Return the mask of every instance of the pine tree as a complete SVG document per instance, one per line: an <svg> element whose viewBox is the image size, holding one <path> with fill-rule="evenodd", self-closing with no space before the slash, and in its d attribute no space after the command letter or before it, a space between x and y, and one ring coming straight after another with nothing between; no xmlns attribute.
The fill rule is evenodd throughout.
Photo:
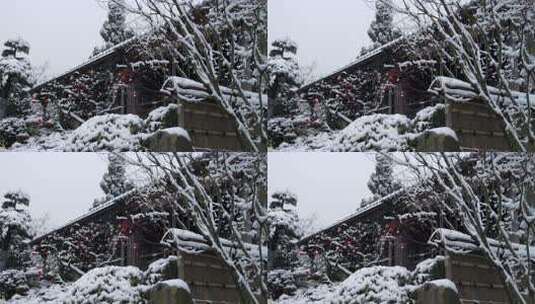
<svg viewBox="0 0 535 304"><path fill-rule="evenodd" d="M296 105L288 100L291 91L299 87L302 83L300 71L296 56L298 47L296 43L289 39L275 40L272 44L272 49L269 54L268 68L269 80L268 94L270 99L269 108L269 116L289 116L296 107Z"/></svg>
<svg viewBox="0 0 535 304"><path fill-rule="evenodd" d="M28 247L27 242L32 238L31 229L31 217L29 213L29 206L30 200L28 195L22 192L6 192L0 202L0 258L2 251L10 252L8 260L4 262L8 268L16 268L20 267L27 257L28 251Z"/></svg>
<svg viewBox="0 0 535 304"><path fill-rule="evenodd" d="M22 101L26 94L26 90L32 86L31 80L32 68L27 56L30 50L29 43L20 38L16 39L11 39L6 41L0 59L0 118L5 115L10 116L18 116L23 114L29 109L29 104Z"/></svg>
<svg viewBox="0 0 535 304"><path fill-rule="evenodd" d="M108 156L108 160L109 162L107 172L103 176L100 186L104 193L105 193L105 197L95 200L93 204L93 208L97 207L102 204L134 188L133 184L127 179L126 174L126 163L125 159L121 156L111 152Z"/></svg>
<svg viewBox="0 0 535 304"><path fill-rule="evenodd" d="M105 42L105 45L103 47L94 49L93 56L94 56L134 36L133 31L127 27L126 21L125 0L108 0L108 19L104 23L100 32L101 36Z"/></svg>
<svg viewBox="0 0 535 304"><path fill-rule="evenodd" d="M302 236L299 226L299 218L296 210L297 202L297 197L292 193L287 191L285 192L277 192L272 195L272 199L269 205L268 217L270 226L268 245L270 251L269 258L273 267L288 267L291 262L290 252L293 244Z"/></svg>
<svg viewBox="0 0 535 304"><path fill-rule="evenodd" d="M361 55L368 52L387 43L392 41L401 36L401 31L393 26L393 5L391 0L376 0L376 11L375 20L371 21L370 27L367 33L371 40L372 40L373 44L370 48L362 48Z"/></svg>
<svg viewBox="0 0 535 304"><path fill-rule="evenodd" d="M400 183L394 179L393 174L393 162L391 158L382 154L377 153L375 158L376 164L375 171L371 175L367 185L369 189L372 193L372 197L367 198L363 199L361 203L361 207L365 207L367 204L371 203L376 200L388 195L401 188Z"/></svg>

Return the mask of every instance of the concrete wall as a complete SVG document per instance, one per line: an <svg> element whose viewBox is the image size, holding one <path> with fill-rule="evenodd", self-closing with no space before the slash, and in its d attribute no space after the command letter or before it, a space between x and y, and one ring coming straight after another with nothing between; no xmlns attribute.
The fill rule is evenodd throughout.
<svg viewBox="0 0 535 304"><path fill-rule="evenodd" d="M468 149L506 151L510 151L511 147L505 135L504 124L500 118L494 113L490 109L487 105L475 102L465 103L454 103L452 102L447 104L446 117L446 126L454 130L458 136L461 149Z"/></svg>
<svg viewBox="0 0 535 304"><path fill-rule="evenodd" d="M465 254L462 255L450 253L446 259L445 263L446 273L446 278L454 282L457 288L460 297L463 303L470 303L470 301L479 301L480 304L491 304L510 303L501 278L496 268L491 264L489 260L481 256Z"/></svg>
<svg viewBox="0 0 535 304"><path fill-rule="evenodd" d="M211 103L197 103L179 102L178 114L179 120L179 126L187 130L192 140L194 149L213 149L233 151L237 151L244 150L239 140L235 123L218 105Z"/></svg>
<svg viewBox="0 0 535 304"><path fill-rule="evenodd" d="M240 296L232 275L232 271L228 267L220 258L210 253L194 254L189 254L185 252L178 252L178 268L179 278L186 282L189 286L195 303L211 303L215 304L220 303L240 303Z"/></svg>

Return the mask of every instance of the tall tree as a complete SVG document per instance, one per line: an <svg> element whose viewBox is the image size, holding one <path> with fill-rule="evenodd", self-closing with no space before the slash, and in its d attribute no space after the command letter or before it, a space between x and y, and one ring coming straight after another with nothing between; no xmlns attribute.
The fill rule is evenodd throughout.
<svg viewBox="0 0 535 304"><path fill-rule="evenodd" d="M376 164L375 170L371 175L367 185L369 189L372 193L372 197L367 198L363 199L361 203L361 207L365 207L367 204L371 203L376 200L388 195L401 188L400 183L394 179L393 172L393 162L391 158L380 153L377 153L375 157Z"/></svg>
<svg viewBox="0 0 535 304"><path fill-rule="evenodd" d="M295 42L288 38L275 40L272 44L272 48L269 54L268 67L269 80L268 91L268 95L270 99L269 108L269 116L288 116L295 108L295 104L290 103L289 98L291 90L299 87L302 83L300 69L297 60L297 52L298 48Z"/></svg>
<svg viewBox="0 0 535 304"><path fill-rule="evenodd" d="M103 47L94 49L93 55L96 55L134 36L133 30L129 29L126 23L126 17L125 0L108 0L108 18L104 23L100 32L101 36L105 42L105 45Z"/></svg>
<svg viewBox="0 0 535 304"><path fill-rule="evenodd" d="M4 111L8 115L13 116L22 114L29 108L29 104L21 103L27 89L31 87L32 68L27 56L30 50L30 44L21 38L16 39L10 39L5 42L0 61L0 119Z"/></svg>
<svg viewBox="0 0 535 304"><path fill-rule="evenodd" d="M268 217L270 226L268 244L270 251L270 262L272 267L280 268L289 266L290 262L289 253L294 242L295 242L302 236L299 225L299 218L296 209L297 203L297 199L296 195L287 191L285 192L277 192L272 195L272 199L269 205Z"/></svg>
<svg viewBox="0 0 535 304"><path fill-rule="evenodd" d="M126 172L126 163L125 159L121 156L111 152L108 156L108 160L109 162L107 172L103 176L100 186L104 193L105 193L105 197L95 200L92 207L97 207L102 204L134 188L134 185L127 179Z"/></svg>
<svg viewBox="0 0 535 304"><path fill-rule="evenodd" d="M15 268L22 264L24 257L27 252L27 242L32 238L31 227L31 217L29 213L29 206L30 200L28 195L20 191L18 192L6 192L0 202L0 251L11 251L10 257L16 257L7 261L8 268Z"/></svg>
<svg viewBox="0 0 535 304"><path fill-rule="evenodd" d="M375 19L371 23L367 33L373 43L371 47L362 49L361 54L367 53L368 52L387 43L392 41L401 36L401 31L394 26L393 21L393 5L392 0L376 0L375 6L376 10Z"/></svg>

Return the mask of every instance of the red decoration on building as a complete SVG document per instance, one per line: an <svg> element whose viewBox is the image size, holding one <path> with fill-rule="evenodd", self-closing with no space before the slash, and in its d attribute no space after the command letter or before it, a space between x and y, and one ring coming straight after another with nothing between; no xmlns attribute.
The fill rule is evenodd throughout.
<svg viewBox="0 0 535 304"><path fill-rule="evenodd" d="M388 81L392 84L397 84L399 81L400 76L400 72L398 68L394 68L387 71L387 73Z"/></svg>
<svg viewBox="0 0 535 304"><path fill-rule="evenodd" d="M121 219L119 220L120 230L120 234L126 236L128 236L132 234L132 226L131 222L127 219Z"/></svg>
<svg viewBox="0 0 535 304"><path fill-rule="evenodd" d="M128 84L133 82L134 74L131 70L127 69L123 69L118 72L118 74L119 80L123 83Z"/></svg>

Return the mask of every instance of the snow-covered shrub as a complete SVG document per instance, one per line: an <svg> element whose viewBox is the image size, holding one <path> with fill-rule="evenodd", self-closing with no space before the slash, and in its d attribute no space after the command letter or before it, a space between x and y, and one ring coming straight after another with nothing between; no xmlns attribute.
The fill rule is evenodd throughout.
<svg viewBox="0 0 535 304"><path fill-rule="evenodd" d="M26 293L29 289L28 281L26 275L24 271L16 270L7 270L0 273L0 298L5 297L3 298L9 299L16 294L22 294Z"/></svg>
<svg viewBox="0 0 535 304"><path fill-rule="evenodd" d="M345 151L370 151L374 150L383 151L391 151L408 150L410 136L411 120L403 115L396 114L392 115L380 114L373 114L375 115L364 116L357 119L341 131L336 141L336 150Z"/></svg>
<svg viewBox="0 0 535 304"><path fill-rule="evenodd" d="M149 113L145 121L146 126L148 131L154 132L160 129L170 128L178 126L178 113L177 115L178 105L173 103L166 106L159 107Z"/></svg>
<svg viewBox="0 0 535 304"><path fill-rule="evenodd" d="M296 280L292 271L288 270L281 269L277 269L269 272L267 276L267 283L270 294L273 299L277 299L284 294L289 295L293 295L297 289Z"/></svg>
<svg viewBox="0 0 535 304"><path fill-rule="evenodd" d="M436 128L445 126L446 120L446 104L436 104L436 105L424 108L417 113L412 121L413 132L422 132L428 129Z"/></svg>
<svg viewBox="0 0 535 304"><path fill-rule="evenodd" d="M18 141L23 141L29 137L31 132L24 119L12 117L13 118L6 118L0 121L0 146L9 147Z"/></svg>
<svg viewBox="0 0 535 304"><path fill-rule="evenodd" d="M177 270L178 269L177 262L178 260L176 256L169 256L169 257L157 260L150 264L145 272L145 282L148 284L154 284L160 281L165 280L172 279L178 277Z"/></svg>
<svg viewBox="0 0 535 304"><path fill-rule="evenodd" d="M445 276L445 266L444 262L446 257L440 255L433 258L426 259L418 264L415 268L413 272L414 281L418 284L422 284L427 281L438 279L443 279Z"/></svg>
<svg viewBox="0 0 535 304"><path fill-rule="evenodd" d="M414 291L417 286L413 285L413 276L411 272L404 267L396 266L392 267L378 266L359 269L340 284L323 284L310 288L297 290L294 296L282 295L277 302L279 304L331 303L335 304L396 304L401 303L406 304L410 304L415 302L413 298Z"/></svg>
<svg viewBox="0 0 535 304"><path fill-rule="evenodd" d="M275 302L278 304L321 304L332 303L331 298L330 298L333 292L336 289L336 285L330 284L323 284L310 288L297 290L294 296L287 295L283 295Z"/></svg>
<svg viewBox="0 0 535 304"><path fill-rule="evenodd" d="M410 294L414 287L411 283L412 276L410 271L403 267L396 266L392 267L376 266L375 267L363 268L354 273L339 285L334 295L336 303L345 304L364 304L375 303L379 304L388 303L411 303Z"/></svg>
<svg viewBox="0 0 535 304"><path fill-rule="evenodd" d="M309 116L301 114L290 117L281 117L271 118L268 122L268 136L272 147L277 147L283 143L293 143L297 137L320 131L322 126L320 122L318 121L311 120Z"/></svg>
<svg viewBox="0 0 535 304"><path fill-rule="evenodd" d="M66 142L65 151L91 152L92 151L131 151L140 149L140 134L144 128L144 121L136 115L132 115L106 114L108 115L95 116L84 123L70 134Z"/></svg>
<svg viewBox="0 0 535 304"><path fill-rule="evenodd" d="M98 268L91 270L70 286L65 295L64 299L66 303L79 304L108 303L146 303L143 296L144 290L141 284L143 279L143 272L137 268L129 266L127 267L107 266L109 267Z"/></svg>
<svg viewBox="0 0 535 304"><path fill-rule="evenodd" d="M10 302L12 304L60 304L64 303L75 304L84 304L107 303L111 304L120 303L129 303L142 304L147 303L146 296L151 286L143 285L144 273L136 267L129 266L125 267L111 266L96 268L88 272L73 283L44 285L40 288L36 288L29 290L25 296L14 296Z"/></svg>

